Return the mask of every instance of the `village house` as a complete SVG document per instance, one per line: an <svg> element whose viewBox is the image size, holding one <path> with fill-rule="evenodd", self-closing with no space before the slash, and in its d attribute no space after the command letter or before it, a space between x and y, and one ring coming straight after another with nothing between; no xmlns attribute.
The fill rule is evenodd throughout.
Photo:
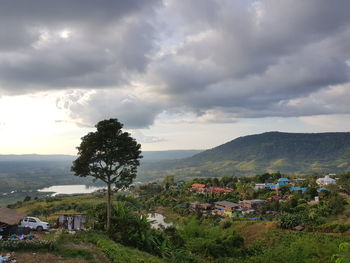
<svg viewBox="0 0 350 263"><path fill-rule="evenodd" d="M290 180L287 178L279 178L277 182L278 183L268 183L264 184L267 189L268 187L268 189L277 191L282 187L287 186L291 184ZM263 184L256 184L256 186L257 188L262 187Z"/></svg>
<svg viewBox="0 0 350 263"><path fill-rule="evenodd" d="M267 188L266 184L264 183L257 183L256 185L255 183L254 190L258 190Z"/></svg>
<svg viewBox="0 0 350 263"><path fill-rule="evenodd" d="M214 212L215 213L225 216L232 217L232 212L236 210L240 210L241 208L239 204L227 201L219 201L214 203L216 208Z"/></svg>
<svg viewBox="0 0 350 263"><path fill-rule="evenodd" d="M265 203L265 200L255 199L253 200L244 200L239 202L239 204L245 212L246 209L247 210L255 210L260 207Z"/></svg>
<svg viewBox="0 0 350 263"><path fill-rule="evenodd" d="M330 177L330 175L327 175L323 178L318 178L316 181L316 183L320 186L325 186L329 185L336 184L336 180Z"/></svg>
<svg viewBox="0 0 350 263"><path fill-rule="evenodd" d="M281 186L283 186L289 183L291 181L287 178L279 178L278 180L278 184Z"/></svg>
<svg viewBox="0 0 350 263"><path fill-rule="evenodd" d="M26 214L19 212L15 210L3 207L0 207L0 236L9 235L17 232L18 225L20 224L21 220L23 220L26 216Z"/></svg>
<svg viewBox="0 0 350 263"><path fill-rule="evenodd" d="M271 190L278 190L279 186L280 185L272 183L268 183L264 185Z"/></svg>
<svg viewBox="0 0 350 263"><path fill-rule="evenodd" d="M68 229L69 230L84 230L85 228L84 224L86 223L86 215L82 214L59 214L57 218L57 227L63 227Z"/></svg>
<svg viewBox="0 0 350 263"><path fill-rule="evenodd" d="M206 190L209 192L216 194L223 194L230 193L234 190L230 189L217 187L210 187Z"/></svg>
<svg viewBox="0 0 350 263"><path fill-rule="evenodd" d="M319 193L323 191L329 191L329 190L323 187L319 187L321 188L317 189L318 194Z"/></svg>
<svg viewBox="0 0 350 263"><path fill-rule="evenodd" d="M278 201L282 198L278 195L274 195L266 199L266 201L272 203L270 202Z"/></svg>
<svg viewBox="0 0 350 263"><path fill-rule="evenodd" d="M190 204L189 208L193 210L199 209L204 210L210 210L212 208L212 204L206 203L201 203L197 201L197 202L190 203Z"/></svg>
<svg viewBox="0 0 350 263"><path fill-rule="evenodd" d="M206 186L205 184L201 184L195 183L196 184L192 184L190 190L190 191L197 192L204 192L206 190Z"/></svg>
<svg viewBox="0 0 350 263"><path fill-rule="evenodd" d="M214 203L216 208L218 209L222 209L226 211L232 211L240 208L240 205L239 204L227 201L219 201Z"/></svg>
<svg viewBox="0 0 350 263"><path fill-rule="evenodd" d="M290 187L290 192L294 192L301 191L302 194L306 192L308 189L307 187L303 187L293 186L294 187Z"/></svg>
<svg viewBox="0 0 350 263"><path fill-rule="evenodd" d="M315 196L314 200L309 201L308 204L309 205L315 205L319 204L319 197L317 196Z"/></svg>

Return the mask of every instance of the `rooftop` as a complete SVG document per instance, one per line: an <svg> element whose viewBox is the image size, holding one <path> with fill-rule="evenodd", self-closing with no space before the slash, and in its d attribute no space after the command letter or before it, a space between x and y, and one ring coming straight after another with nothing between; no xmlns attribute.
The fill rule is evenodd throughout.
<svg viewBox="0 0 350 263"><path fill-rule="evenodd" d="M239 204L227 201L218 201L220 202L215 202L215 205L223 206L227 207L231 207L233 208L239 206Z"/></svg>
<svg viewBox="0 0 350 263"><path fill-rule="evenodd" d="M239 202L242 203L240 202L250 203L262 203L266 201L264 200L258 199L255 199L251 200L244 200Z"/></svg>
<svg viewBox="0 0 350 263"><path fill-rule="evenodd" d="M0 223L3 223L7 225L15 225L19 224L22 219L26 217L26 214L15 210L3 207L1 207L0 210Z"/></svg>
<svg viewBox="0 0 350 263"><path fill-rule="evenodd" d="M204 184L199 184L195 183L197 184L192 184L191 187L194 188L204 188L207 186Z"/></svg>
<svg viewBox="0 0 350 263"><path fill-rule="evenodd" d="M279 177L278 182L289 182L289 179L287 178L280 178Z"/></svg>

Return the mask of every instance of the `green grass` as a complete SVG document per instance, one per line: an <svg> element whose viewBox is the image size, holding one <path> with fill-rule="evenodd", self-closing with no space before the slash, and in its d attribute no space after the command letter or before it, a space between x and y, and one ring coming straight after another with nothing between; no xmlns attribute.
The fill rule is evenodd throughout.
<svg viewBox="0 0 350 263"><path fill-rule="evenodd" d="M239 171L242 171L247 172L256 170L255 169L255 161L253 160L249 161L245 161L241 162L234 167Z"/></svg>
<svg viewBox="0 0 350 263"><path fill-rule="evenodd" d="M338 252L339 244L350 240L343 237L333 236L317 233L289 232L277 230L273 231L267 231L265 238L261 241L257 242L250 247L250 252L254 255L252 255L239 262L260 263L266 262L273 263L278 263L282 262L287 263L310 263L315 262L330 263L334 262L331 257Z"/></svg>
<svg viewBox="0 0 350 263"><path fill-rule="evenodd" d="M124 246L109 239L103 234L91 233L82 233L82 232L78 234L77 238L81 240L95 244L112 262L117 263L161 263L166 262L161 259L157 257L151 255L145 252L132 248Z"/></svg>

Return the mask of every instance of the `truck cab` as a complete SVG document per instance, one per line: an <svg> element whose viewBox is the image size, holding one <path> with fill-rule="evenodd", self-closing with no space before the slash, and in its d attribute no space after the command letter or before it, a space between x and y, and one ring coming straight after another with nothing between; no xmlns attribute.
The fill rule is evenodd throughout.
<svg viewBox="0 0 350 263"><path fill-rule="evenodd" d="M23 227L27 227L31 229L39 231L48 230L50 227L50 225L46 222L41 221L39 218L33 217L25 217L21 222L20 226Z"/></svg>

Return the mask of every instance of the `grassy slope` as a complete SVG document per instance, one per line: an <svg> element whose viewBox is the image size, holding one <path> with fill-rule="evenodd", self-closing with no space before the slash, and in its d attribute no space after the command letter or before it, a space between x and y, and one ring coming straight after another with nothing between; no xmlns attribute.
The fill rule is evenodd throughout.
<svg viewBox="0 0 350 263"><path fill-rule="evenodd" d="M86 263L107 263L111 262L118 263L140 263L144 262L151 263L161 263L165 261L149 254L133 248L126 247L120 244L114 242L102 234L86 233L79 233L75 235L64 233L54 249L31 249L19 250L15 248L8 250L0 250L0 252L4 254L13 252L19 263L20 262L27 262L32 263L40 262L51 263L58 262L67 263L71 262ZM40 239L49 239L55 235L51 233L44 236Z"/></svg>
<svg viewBox="0 0 350 263"><path fill-rule="evenodd" d="M251 222L253 221L235 221L230 228L238 232L243 236L249 256L238 260L230 259L223 262L281 262L292 263L301 262L331 262L331 256L337 252L339 244L345 241L350 241L350 231L340 234L329 234L319 233L286 231L277 229L276 223L267 221ZM92 252L92 245L98 251L102 251L113 262L162 262L162 260L148 254L132 248L128 248L102 237L100 242L101 236L92 233L76 237L68 236L66 240L66 244L79 244L75 249L87 249ZM104 196L97 194L88 195L66 197L59 200L49 202L42 200L27 202L22 204L18 209L29 214L39 209L48 211L48 215L47 220L55 220L54 214L60 212L73 212L79 203L79 210L85 206L95 205L105 202ZM157 210L176 222L180 222L183 218L178 216L169 208L164 207ZM80 260L88 260L79 257L79 253L73 251L64 256L67 261L75 255ZM347 222L349 220L343 216L338 216L331 219L333 221ZM127 258L123 261L117 261L121 258ZM96 257L95 253L92 254L92 258ZM94 262L92 261L80 261L83 262ZM73 249L75 246L69 245Z"/></svg>
<svg viewBox="0 0 350 263"><path fill-rule="evenodd" d="M90 263L105 262L128 263L149 262L160 263L164 261L147 253L133 248L129 248L110 240L102 234L86 233L81 233L78 235L73 236L65 234L59 243L59 247L54 251L37 251L31 250L30 252L22 251L16 252L19 259L23 259L26 262L73 262ZM53 226L56 221L56 214L63 212L67 213L84 212L84 207L91 207L105 202L105 196L102 194L87 194L89 195L72 196L60 198L56 198L51 200L35 200L18 204L16 209L31 215L35 215L36 211L46 211L47 217L40 216L41 219L50 222ZM53 238L53 234L43 235L43 238L49 240ZM35 256L33 252L37 253Z"/></svg>

